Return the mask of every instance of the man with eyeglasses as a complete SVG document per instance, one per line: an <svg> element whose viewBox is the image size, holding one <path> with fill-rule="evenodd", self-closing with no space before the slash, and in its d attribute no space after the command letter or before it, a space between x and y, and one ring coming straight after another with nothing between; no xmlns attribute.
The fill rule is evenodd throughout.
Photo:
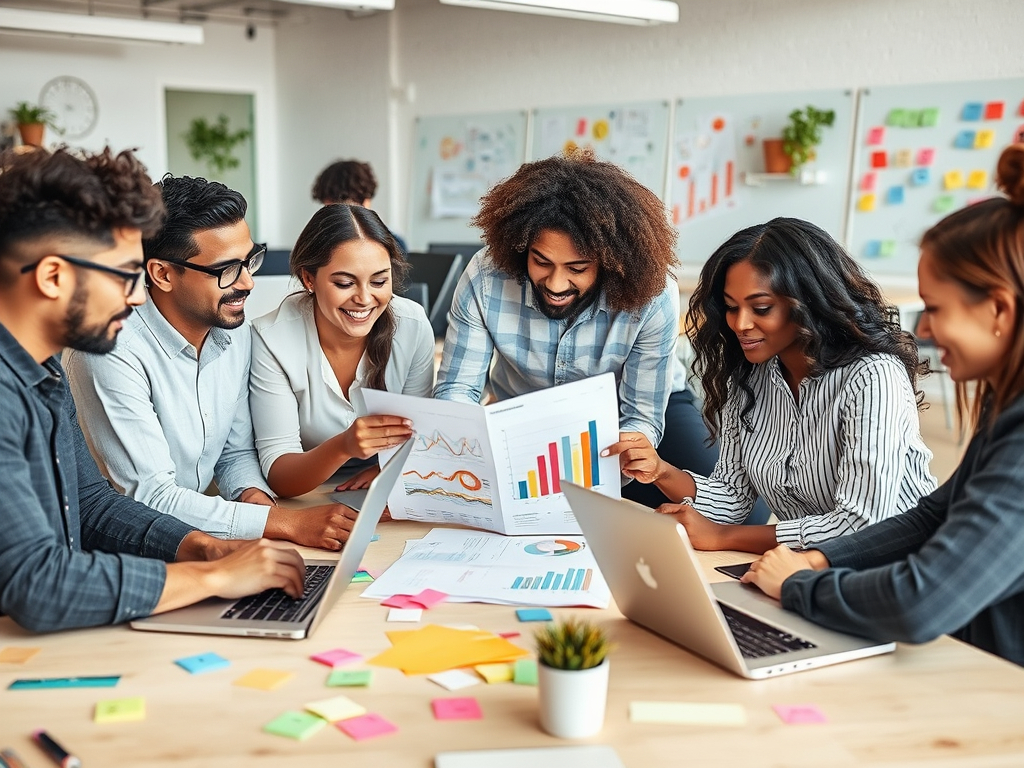
<svg viewBox="0 0 1024 768"><path fill-rule="evenodd" d="M269 541L225 542L117 493L101 475L87 448L57 354L65 346L100 354L112 349L122 327L146 299L142 286L142 236L159 228L164 206L140 163L129 153L84 155L38 149L23 155L0 155L0 402L0 474L4 484L0 502L0 614L35 632L117 623L187 605L213 596L238 597L279 586L295 597L302 593L304 565L297 551Z"/></svg>
<svg viewBox="0 0 1024 768"><path fill-rule="evenodd" d="M83 432L94 457L116 488L130 496L217 537L228 539L277 538L305 545L336 549L347 539L357 513L337 503L295 511L277 506L259 468L248 401L251 336L245 321L244 307L267 248L253 243L245 220L246 202L238 192L206 179L167 175L158 185L167 213L163 228L143 242L149 301L128 318L115 348L108 356L70 350L63 357ZM214 483L220 495L205 493Z"/></svg>

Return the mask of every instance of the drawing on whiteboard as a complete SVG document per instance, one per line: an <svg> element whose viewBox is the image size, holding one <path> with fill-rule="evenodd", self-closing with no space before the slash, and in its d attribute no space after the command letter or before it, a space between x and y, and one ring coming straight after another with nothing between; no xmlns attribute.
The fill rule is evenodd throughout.
<svg viewBox="0 0 1024 768"><path fill-rule="evenodd" d="M731 116L719 113L698 117L694 131L678 133L673 146L672 207L673 222L679 227L693 220L735 208L737 204L736 192L736 133Z"/></svg>

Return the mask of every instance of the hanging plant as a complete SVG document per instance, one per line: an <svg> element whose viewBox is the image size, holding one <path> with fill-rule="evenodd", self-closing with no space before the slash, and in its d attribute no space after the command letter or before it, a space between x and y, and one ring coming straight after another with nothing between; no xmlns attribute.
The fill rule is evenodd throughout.
<svg viewBox="0 0 1024 768"><path fill-rule="evenodd" d="M193 159L206 165L209 170L221 174L240 165L240 161L234 154L234 148L249 138L252 132L248 129L240 129L234 132L230 130L228 117L221 113L215 123L210 123L204 118L200 117L193 120L188 131L183 136Z"/></svg>

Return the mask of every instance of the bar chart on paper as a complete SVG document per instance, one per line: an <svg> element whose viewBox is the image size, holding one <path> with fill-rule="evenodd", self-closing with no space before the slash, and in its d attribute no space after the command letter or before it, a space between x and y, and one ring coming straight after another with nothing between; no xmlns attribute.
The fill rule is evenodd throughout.
<svg viewBox="0 0 1024 768"><path fill-rule="evenodd" d="M513 497L519 500L533 499L561 493L561 480L565 479L587 488L601 485L601 474L598 458L597 422L591 419L583 431L560 435L546 442L538 440L527 444L525 453L520 449L518 463L529 466L514 479ZM529 446L539 449L530 456Z"/></svg>

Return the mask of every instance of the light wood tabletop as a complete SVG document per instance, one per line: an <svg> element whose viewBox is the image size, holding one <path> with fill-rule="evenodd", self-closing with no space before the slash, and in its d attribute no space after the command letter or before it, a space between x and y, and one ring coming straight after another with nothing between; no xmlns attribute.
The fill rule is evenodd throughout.
<svg viewBox="0 0 1024 768"><path fill-rule="evenodd" d="M123 626L37 636L21 630L9 618L0 619L0 646L36 646L43 650L26 664L0 664L0 746L13 747L31 768L52 764L30 740L31 731L45 727L88 768L122 766L315 768L320 766L429 767L438 751L568 744L545 734L539 727L536 688L505 683L448 692L424 678L374 666L369 688L327 688L328 668L309 659L311 654L340 647L371 657L389 646L384 630L436 624L471 624L496 632L521 632L514 641L531 648L534 625L518 623L513 607L476 604L441 604L428 612L422 625L387 624L385 607L360 597L360 584L347 591L311 639L290 641L137 632ZM602 733L581 743L612 744L627 766L940 766L944 767L1024 766L1024 670L946 637L922 646L900 646L896 653L758 682L740 679L625 620L614 606L606 610L553 609L555 616L584 615L605 625L619 646L611 658L608 709ZM261 727L286 710L343 694L399 726L395 734L357 743L330 725L302 743L264 733ZM749 721L742 727L635 724L627 716L632 701L674 701L743 704ZM406 522L382 522L364 560L365 567L384 568L400 554L404 540L423 536L430 526ZM6 690L13 679L121 674L117 687L39 691ZM92 722L97 700L145 696L145 721L103 725ZM485 715L481 721L434 721L429 704L435 697L476 696ZM231 682L256 667L292 672L294 677L275 691L262 691L234 686ZM772 710L772 704L814 704L829 718L826 724L785 725ZM185 673L172 660L211 651L230 659L230 668L199 675ZM738 552L701 555L711 577L721 579L711 566L752 559Z"/></svg>

